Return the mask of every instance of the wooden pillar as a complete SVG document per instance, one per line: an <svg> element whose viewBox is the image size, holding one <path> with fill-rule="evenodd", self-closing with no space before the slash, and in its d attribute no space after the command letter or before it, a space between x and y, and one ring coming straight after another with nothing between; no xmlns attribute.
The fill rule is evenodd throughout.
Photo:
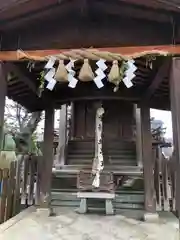
<svg viewBox="0 0 180 240"><path fill-rule="evenodd" d="M141 112L140 108L137 107L137 105L134 105L134 114L136 125L136 138L135 136L136 144L136 153L138 166L141 167L143 166L142 155L143 154L142 151L142 134L141 129L142 131L141 126Z"/></svg>
<svg viewBox="0 0 180 240"><path fill-rule="evenodd" d="M58 151L57 156L58 154L58 165L60 165L61 166L65 164L65 151L67 136L67 105L65 104L61 106L60 113L59 131L59 136Z"/></svg>
<svg viewBox="0 0 180 240"><path fill-rule="evenodd" d="M180 181L180 58L174 58L173 57L172 62L170 77L170 93L171 109L172 117L173 135L174 151L174 155L177 173L176 171L176 210L180 219L180 189L179 185Z"/></svg>
<svg viewBox="0 0 180 240"><path fill-rule="evenodd" d="M45 112L45 120L44 135L43 154L43 158L41 170L40 187L40 208L49 208L50 201L51 183L52 172L53 158L53 150L54 130L54 109L52 108L48 108Z"/></svg>
<svg viewBox="0 0 180 240"><path fill-rule="evenodd" d="M2 146L3 135L4 121L4 117L5 105L7 90L7 76L6 72L4 68L4 65L1 61L0 66L0 149Z"/></svg>
<svg viewBox="0 0 180 240"><path fill-rule="evenodd" d="M70 132L70 139L74 139L75 133L75 120L74 116L75 112L74 107L74 102L72 102L71 105L71 117Z"/></svg>
<svg viewBox="0 0 180 240"><path fill-rule="evenodd" d="M151 128L150 119L150 110L148 106L142 105L141 108L141 121L142 141L142 152L144 171L144 181L145 201L145 210L147 214L146 216L148 216L148 214L155 214L156 212L156 201L154 183L153 165L154 161L153 162L152 142Z"/></svg>

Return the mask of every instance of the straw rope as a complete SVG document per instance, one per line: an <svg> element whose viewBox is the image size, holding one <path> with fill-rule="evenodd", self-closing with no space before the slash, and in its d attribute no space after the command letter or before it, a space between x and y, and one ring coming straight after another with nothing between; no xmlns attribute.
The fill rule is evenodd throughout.
<svg viewBox="0 0 180 240"><path fill-rule="evenodd" d="M155 50L140 52L135 53L130 55L124 54L126 55L114 53L102 51L100 51L96 49L76 49L78 50L74 50L66 51L62 53L56 55L46 56L47 57L33 56L28 54L21 50L18 50L17 53L17 59L20 60L26 59L30 60L39 61L44 61L48 60L52 56L60 60L68 60L72 59L76 60L81 60L85 59L94 60L105 59L103 60L111 61L118 60L118 61L134 59L145 56L165 56L169 55L169 53L165 51Z"/></svg>

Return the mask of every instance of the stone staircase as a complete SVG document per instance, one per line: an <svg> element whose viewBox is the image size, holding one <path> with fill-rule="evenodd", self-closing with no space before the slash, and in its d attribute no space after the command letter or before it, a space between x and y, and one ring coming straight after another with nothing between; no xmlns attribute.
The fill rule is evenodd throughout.
<svg viewBox="0 0 180 240"><path fill-rule="evenodd" d="M103 149L104 155L104 160L105 170L110 171L114 173L114 180L117 184L117 180L123 176L124 178L123 184L116 187L116 197L113 203L116 213L122 209L144 209L144 195L142 175L142 171L137 165L135 144L131 142L125 142L116 141L105 144ZM67 155L66 165L61 169L53 171L52 190L52 206L56 206L77 208L79 205L79 199L76 197L77 193L77 189L76 185L77 181L77 174L80 169L87 168L92 168L92 163L94 156L94 140L80 140L78 141L69 141ZM90 205L90 209L94 209L98 210L103 211L105 206L103 201L98 201L91 200Z"/></svg>
<svg viewBox="0 0 180 240"><path fill-rule="evenodd" d="M137 165L135 144L132 142L131 142L112 141L108 143L104 143L103 151L104 155L104 164L107 165L129 166L135 166ZM85 141L70 141L68 145L67 158L67 164L70 165L79 165L92 166L92 162L94 157L94 140L87 140Z"/></svg>

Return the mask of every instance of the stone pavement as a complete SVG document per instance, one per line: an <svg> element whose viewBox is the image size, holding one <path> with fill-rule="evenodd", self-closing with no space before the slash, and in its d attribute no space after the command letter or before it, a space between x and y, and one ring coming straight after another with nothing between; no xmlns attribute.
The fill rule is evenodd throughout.
<svg viewBox="0 0 180 240"><path fill-rule="evenodd" d="M158 223L146 223L139 220L135 220L135 218L140 218L139 212L136 211L132 212L125 212L120 215L110 216L97 215L93 214L84 215L80 215L69 209L56 209L57 216L52 217L48 217L42 212L32 212L20 217L16 219L16 217L8 222L0 226L0 240L38 240L76 240L162 240L179 240L178 221L172 214L161 213L160 218Z"/></svg>

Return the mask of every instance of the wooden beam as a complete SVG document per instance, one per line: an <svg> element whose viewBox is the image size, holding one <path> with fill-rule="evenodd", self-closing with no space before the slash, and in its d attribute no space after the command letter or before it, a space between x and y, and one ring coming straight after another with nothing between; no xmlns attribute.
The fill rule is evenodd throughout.
<svg viewBox="0 0 180 240"><path fill-rule="evenodd" d="M152 143L151 127L150 122L150 110L149 106L141 105L141 113L142 141L142 153L143 157L144 175L144 180L145 200L145 209L147 213L156 213L156 201L154 183L153 164Z"/></svg>
<svg viewBox="0 0 180 240"><path fill-rule="evenodd" d="M167 10L171 11L178 12L180 11L179 8L178 4L174 3L171 3L171 1L165 1L167 2L160 1L162 2L155 0L148 1L140 0L119 0L119 2L124 2L136 5L143 6L149 8L156 9Z"/></svg>
<svg viewBox="0 0 180 240"><path fill-rule="evenodd" d="M170 22L171 20L170 15L166 12L159 11L152 9L140 7L134 5L126 4L118 2L110 2L106 3L97 1L96 3L95 1L95 5L94 9L96 10L97 9L102 12L102 11L107 14L123 16L128 17L126 16L136 19L141 19L160 22Z"/></svg>
<svg viewBox="0 0 180 240"><path fill-rule="evenodd" d="M37 89L33 82L24 74L22 72L15 64L10 63L6 63L5 65L7 73L8 72L12 72L17 75L18 79L24 83L31 91L37 95L38 95Z"/></svg>
<svg viewBox="0 0 180 240"><path fill-rule="evenodd" d="M170 55L180 55L180 45L159 45L155 46L149 46L121 47L115 47L101 48L97 48L95 49L104 52L108 52L117 54L121 54L128 57L129 56L135 56L147 53L151 53L152 51L152 54L157 53L161 53L165 55L169 54ZM42 60L42 58L45 58L51 55L55 55L68 51L72 50L70 49L46 49L42 50L29 50L23 51L24 55L26 55L28 59L34 59L36 58ZM21 61L23 60L18 53L18 51L0 51L0 61Z"/></svg>
<svg viewBox="0 0 180 240"><path fill-rule="evenodd" d="M42 1L37 3L37 0L32 0L28 2L30 3L29 7L26 2L25 5L26 5L25 7L23 3L21 6L17 6L13 9L5 11L2 12L0 17L1 20L0 27L1 30L11 30L20 26L20 27L24 26L30 22L34 21L41 20L44 18L47 18L51 16L64 15L71 11L73 7L75 10L75 8L77 4L69 2L68 1L68 4L66 0L62 0L58 2L57 0L51 0L50 2L39 0Z"/></svg>
<svg viewBox="0 0 180 240"><path fill-rule="evenodd" d="M54 131L54 109L51 107L49 107L45 112L45 122L44 135L43 154L43 161L41 169L40 188L40 208L49 208L50 202L51 178L52 174L53 156L53 151Z"/></svg>
<svg viewBox="0 0 180 240"><path fill-rule="evenodd" d="M0 66L0 79L1 83L0 92L0 150L2 150L1 148L2 146L3 134L4 130L3 132L4 122L4 118L5 104L7 92L7 76L6 72L4 68L4 65L1 61Z"/></svg>
<svg viewBox="0 0 180 240"><path fill-rule="evenodd" d="M86 96L72 97L70 96L66 98L58 99L60 100L55 100L53 106L54 104L55 108L59 105L61 105L72 102L81 101L89 101L93 100L91 101L98 100L123 100L133 102L139 102L140 99L136 97L120 96L106 96L103 95L99 96Z"/></svg>
<svg viewBox="0 0 180 240"><path fill-rule="evenodd" d="M174 152L174 156L176 167L176 210L179 215L179 219L180 217L180 189L179 185L180 179L180 86L179 82L180 70L180 58L175 58L172 60L172 64L170 78L170 92L171 108L172 118L173 132L173 136Z"/></svg>
<svg viewBox="0 0 180 240"><path fill-rule="evenodd" d="M38 20L31 24L27 25L22 28L18 29L14 27L10 32L5 28L2 34L2 39L1 50L17 50L18 47L24 50L45 49L50 49L55 48L59 49L99 47L135 46L156 45L162 44L160 45L172 44L172 24L165 22L162 28L162 23L150 21L143 21L140 19L134 19L127 17L120 17L116 15L107 18L106 14L96 12L88 17L83 17L79 12L74 12L62 16L61 14L54 19ZM165 27L166 31L162 31ZM96 30L98 25L98 31ZM71 17L73 13L73 18Z"/></svg>
<svg viewBox="0 0 180 240"><path fill-rule="evenodd" d="M159 87L162 82L163 82L164 78L168 75L170 67L170 64L171 62L169 58L167 59L166 59L162 66L159 68L157 73L154 79L150 85L147 90L144 94L142 98L142 102L150 100L150 99Z"/></svg>

